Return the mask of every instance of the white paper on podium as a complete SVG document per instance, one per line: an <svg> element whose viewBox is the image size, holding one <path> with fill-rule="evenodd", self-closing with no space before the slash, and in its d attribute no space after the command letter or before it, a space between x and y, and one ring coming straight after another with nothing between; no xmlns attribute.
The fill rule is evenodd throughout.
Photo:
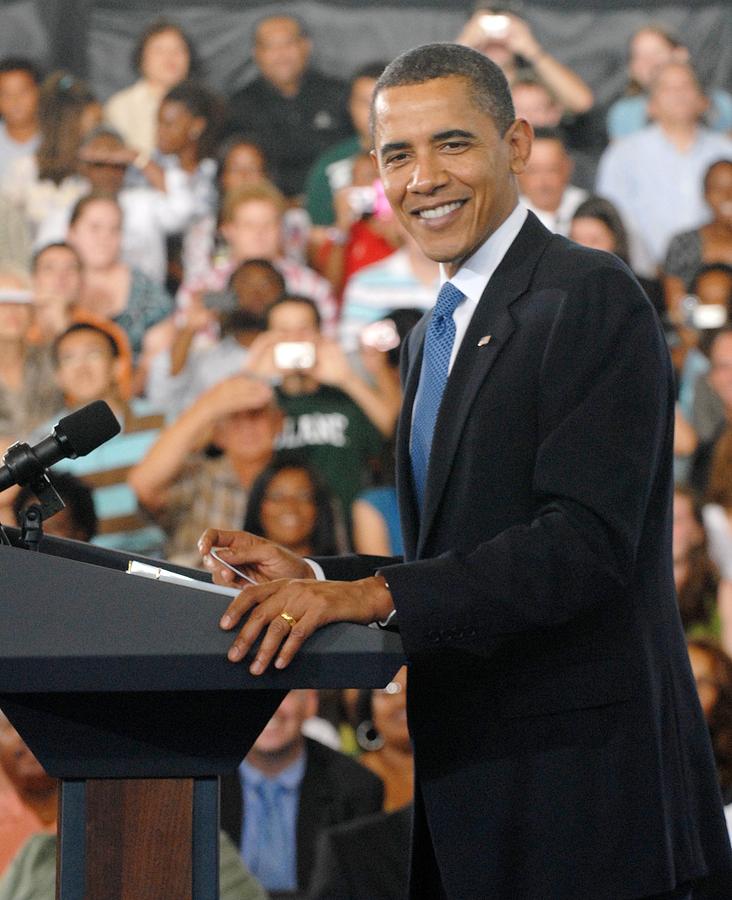
<svg viewBox="0 0 732 900"><path fill-rule="evenodd" d="M199 580L161 568L135 561L129 561L127 573L175 585L227 596L234 597L240 593L240 589L232 587L217 585Z"/></svg>

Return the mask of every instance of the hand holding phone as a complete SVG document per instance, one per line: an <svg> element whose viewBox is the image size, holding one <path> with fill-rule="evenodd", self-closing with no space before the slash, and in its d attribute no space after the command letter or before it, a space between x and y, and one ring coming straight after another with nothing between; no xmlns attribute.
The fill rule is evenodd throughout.
<svg viewBox="0 0 732 900"><path fill-rule="evenodd" d="M231 571L241 579L252 584L258 584L255 580L237 568L221 557L215 548L211 548L209 555L219 563Z"/></svg>

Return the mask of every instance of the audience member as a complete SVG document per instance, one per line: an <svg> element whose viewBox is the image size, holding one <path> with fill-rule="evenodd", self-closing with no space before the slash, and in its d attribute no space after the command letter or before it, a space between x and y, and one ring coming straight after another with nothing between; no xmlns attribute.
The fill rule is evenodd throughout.
<svg viewBox="0 0 732 900"><path fill-rule="evenodd" d="M527 69L548 88L565 110L574 114L587 112L593 106L594 98L591 89L578 75L554 57L539 43L527 22L512 12L491 7L479 0L471 17L458 37L457 42L477 50L501 67L510 85Z"/></svg>
<svg viewBox="0 0 732 900"><path fill-rule="evenodd" d="M311 251L315 258L314 265L326 276L340 296L344 286L356 272L391 255L403 243L402 232L386 198L380 180L374 178L373 163L369 154L363 153L353 158L351 170L351 184L336 190L333 199L336 219L334 228L316 229L316 237L311 242Z"/></svg>
<svg viewBox="0 0 732 900"><path fill-rule="evenodd" d="M709 350L709 370L706 378L719 403L710 417L704 420L700 415L695 401L691 425L695 430L696 445L693 449L694 455L689 476L689 484L701 496L706 496L710 467L716 444L732 420L732 328L727 326L712 334Z"/></svg>
<svg viewBox="0 0 732 900"><path fill-rule="evenodd" d="M222 529L239 529L244 520L249 493L254 480L271 461L274 442L282 427L282 414L276 404L271 388L263 382L238 374L221 382L206 391L178 418L163 430L144 458L129 472L128 481L142 506L157 520L167 535L165 558L188 565L201 565L201 558L197 551L197 540L202 530L212 523ZM205 451L209 443L219 451L219 455L209 455Z"/></svg>
<svg viewBox="0 0 732 900"><path fill-rule="evenodd" d="M649 277L656 277L658 267L663 263L670 239L679 232L700 226L708 216L702 192L703 176L711 162L732 157L732 140L699 124L707 103L693 70L687 63L670 62L658 69L651 84L649 111L655 123L610 145L600 161L597 180L597 192L611 200L621 212L631 237L631 258L635 270Z"/></svg>
<svg viewBox="0 0 732 900"><path fill-rule="evenodd" d="M613 253L630 266L630 254L627 230L619 212L609 200L595 195L590 195L575 209L569 229L569 238L587 247ZM661 316L666 313L660 284L657 279L650 279L634 273Z"/></svg>
<svg viewBox="0 0 732 900"><path fill-rule="evenodd" d="M16 789L21 803L30 816L34 816L39 824L35 831L15 853L12 864L0 880L0 900L53 900L56 896L56 811L58 804L58 781L48 775L4 715L0 711L0 762ZM266 900L267 895L255 878L247 871L229 838L221 831L219 837L219 900ZM0 854L4 853L6 845L0 842Z"/></svg>
<svg viewBox="0 0 732 900"><path fill-rule="evenodd" d="M311 886L308 896L309 900L401 900L408 895L408 867L413 811L409 805L390 813L381 812L326 829L320 834Z"/></svg>
<svg viewBox="0 0 732 900"><path fill-rule="evenodd" d="M732 266L732 157L715 161L706 170L703 181L704 200L712 215L711 220L693 230L674 235L669 244L664 265L664 286L666 306L673 320L678 321L681 313L680 301L691 290L691 282L702 264L721 262Z"/></svg>
<svg viewBox="0 0 732 900"><path fill-rule="evenodd" d="M54 472L52 480L55 489L65 504L61 510L43 521L43 534L90 543L98 533L99 521L94 505L93 491L82 481L70 473ZM20 491L13 504L16 521L19 527L22 523L22 513L31 505L37 502L36 496L29 487L25 486Z"/></svg>
<svg viewBox="0 0 732 900"><path fill-rule="evenodd" d="M573 180L580 188L591 189L594 183L598 158L607 143L603 125L599 123L597 110L578 115L566 112L547 85L529 71L517 75L510 86L516 117L525 119L535 128L557 129L574 164Z"/></svg>
<svg viewBox="0 0 732 900"><path fill-rule="evenodd" d="M717 607L717 593L718 573L707 552L705 531L699 502L694 492L688 487L675 485L673 504L673 540L672 551L675 583L680 613L685 632L691 637L719 637L720 625Z"/></svg>
<svg viewBox="0 0 732 900"><path fill-rule="evenodd" d="M710 733L723 801L728 806L732 801L732 661L726 652L709 640L694 639L689 642L689 656L696 683L700 701Z"/></svg>
<svg viewBox="0 0 732 900"><path fill-rule="evenodd" d="M141 76L133 85L115 94L107 101L104 111L106 120L122 135L126 143L137 151L142 162L152 153L156 146L158 110L163 97L174 87L189 76L191 70L195 68L195 53L192 43L179 26L170 21L160 18L148 25L139 38L132 55L132 68Z"/></svg>
<svg viewBox="0 0 732 900"><path fill-rule="evenodd" d="M352 505L353 549L360 554L382 556L399 556L404 553L395 483L394 446L393 440L384 448L374 475L374 484L361 492ZM421 317L420 311L409 309L396 309L387 318L365 328L361 335L361 362L385 398L385 406L390 406L397 417L401 406L402 392L399 376L400 346Z"/></svg>
<svg viewBox="0 0 732 900"><path fill-rule="evenodd" d="M260 735L236 773L221 778L221 826L240 849L246 865L270 892L306 892L310 883L318 834L326 827L378 811L382 806L383 786L379 779L350 758L302 735L303 723L317 711L317 693L311 690L298 690L289 693Z"/></svg>
<svg viewBox="0 0 732 900"><path fill-rule="evenodd" d="M518 179L519 188L522 201L540 220L550 230L565 236L569 234L571 219L578 205L589 196L586 191L570 183L573 170L573 164L559 131L555 129L536 128L529 161Z"/></svg>
<svg viewBox="0 0 732 900"><path fill-rule="evenodd" d="M404 665L383 689L362 692L360 703L361 722L357 732L359 744L364 751L358 761L379 776L384 785L384 811L392 811L411 803L413 799L414 789L413 752L407 724L406 692L407 688L407 669Z"/></svg>
<svg viewBox="0 0 732 900"><path fill-rule="evenodd" d="M283 216L286 204L280 192L269 183L243 185L224 196L220 217L220 232L226 243L225 257L214 261L210 269L201 277L183 285L178 297L179 305L184 309L194 302L196 293L224 290L233 271L240 263L253 259L265 259L273 263L284 277L288 292L309 296L316 302L327 334L334 332L337 307L331 286L328 281L312 270L283 256Z"/></svg>
<svg viewBox="0 0 732 900"><path fill-rule="evenodd" d="M79 306L82 282L82 264L76 251L64 241L50 244L36 252L32 261L34 320L28 338L31 343L43 346L51 346L56 338L75 322L87 322L109 333L117 345L119 353L118 380L120 393L123 399L128 399L132 389L132 354L126 332L112 321L83 309Z"/></svg>
<svg viewBox="0 0 732 900"><path fill-rule="evenodd" d="M28 336L33 320L33 298L30 279L24 271L0 265L0 439L3 451L10 441L27 437L31 430L45 420L60 405L61 395L53 380L53 369L50 354L46 348L29 345Z"/></svg>
<svg viewBox="0 0 732 900"><path fill-rule="evenodd" d="M46 78L41 88L39 103L40 142L34 155L18 157L7 169L0 190L24 217L33 238L43 222L59 208L67 208L88 190L87 182L79 173L78 151L83 138L99 124L101 119L101 107L88 86L69 73L57 72Z"/></svg>
<svg viewBox="0 0 732 900"><path fill-rule="evenodd" d="M172 324L167 319L172 310L173 302L162 286L152 281L140 271L132 268L121 260L122 230L122 212L119 202L111 197L91 194L78 201L71 215L67 241L76 250L82 263L82 285L79 302L81 308L98 316L108 318L120 325L127 334L137 365L143 369L146 360L165 346L172 335Z"/></svg>
<svg viewBox="0 0 732 900"><path fill-rule="evenodd" d="M166 239L168 234L181 231L196 212L195 197L188 184L188 175L176 166L163 170L151 161L145 168L145 175L156 169L152 180L159 184L159 189L141 177L130 183L125 178L134 152L125 146L120 135L108 126L98 126L81 142L79 172L86 180L89 192L117 198L123 215L122 257L125 262L159 284L164 284L167 272L167 254ZM63 240L67 232L74 203L66 207L60 207L42 223L36 236L35 245L41 247Z"/></svg>
<svg viewBox="0 0 732 900"><path fill-rule="evenodd" d="M439 268L435 262L427 258L410 235L399 227L403 246L385 259L365 267L354 274L347 284L344 291L340 330L341 343L348 352L354 352L359 346L361 332L365 326L381 319L393 309L414 309L423 312L433 307L438 283Z"/></svg>
<svg viewBox="0 0 732 900"><path fill-rule="evenodd" d="M153 556L161 551L165 540L161 530L141 513L135 496L126 483L127 473L143 456L156 439L164 423L164 417L152 409L148 403L137 398L126 401L121 394L119 380L121 366L118 345L107 330L86 322L79 322L72 325L56 339L53 348L57 382L63 391L65 404L35 435L40 438L49 432L53 422L77 408L97 400L106 401L122 424L120 433L85 456L74 459L63 459L54 466L53 471L68 472L80 478L92 489L99 526L94 542L103 546Z"/></svg>
<svg viewBox="0 0 732 900"><path fill-rule="evenodd" d="M247 366L250 372L264 378L279 377L281 382L277 389L278 402L286 417L278 445L280 449L298 452L322 474L339 503L349 526L351 504L367 479L370 464L379 454L383 442L378 427L393 427L393 415L385 422L382 397L353 371L344 352L336 342L320 335L317 309L309 298L287 295L270 306L267 318L267 331L253 344Z"/></svg>
<svg viewBox="0 0 732 900"><path fill-rule="evenodd" d="M607 129L611 139L619 138L643 129L654 116L649 107L649 89L659 69L670 62L689 62L689 52L682 43L660 24L649 24L638 29L630 39L628 57L628 83L624 96L612 103L607 115ZM713 130L725 132L732 129L732 97L725 91L716 88L710 94L710 105L705 116L706 122Z"/></svg>
<svg viewBox="0 0 732 900"><path fill-rule="evenodd" d="M263 148L272 166L273 180L288 198L303 193L307 173L314 160L337 141L346 137L351 131L347 113L346 88L342 83L309 67L312 43L301 21L290 15L274 15L261 20L255 29L253 55L259 74L252 82L234 95L229 102L234 129L251 134Z"/></svg>
<svg viewBox="0 0 732 900"><path fill-rule="evenodd" d="M351 76L348 110L355 134L329 148L317 158L308 175L306 186L306 208L314 226L332 226L336 224L336 213L333 203L335 193L353 184L353 165L357 158L371 150L372 144L369 122L372 95L377 80L385 67L385 63L377 62L360 68ZM372 165L370 177L373 181L374 170Z"/></svg>
<svg viewBox="0 0 732 900"><path fill-rule="evenodd" d="M300 555L311 557L336 555L344 551L343 526L336 516L331 495L317 471L311 466L294 456L281 454L260 474L252 486L243 527L246 531L268 538Z"/></svg>
<svg viewBox="0 0 732 900"><path fill-rule="evenodd" d="M0 195L0 260L13 264L21 268L27 268L31 255L31 246L30 233L27 223L21 214L4 196Z"/></svg>
<svg viewBox="0 0 732 900"><path fill-rule="evenodd" d="M0 61L0 182L15 158L30 157L37 151L40 137L38 111L41 76L35 64L26 58L18 57L7 57Z"/></svg>
<svg viewBox="0 0 732 900"><path fill-rule="evenodd" d="M264 150L252 138L242 134L233 134L219 145L217 156L218 175L217 184L217 204L216 209L198 218L189 226L184 237L182 255L184 284L201 278L208 270L212 259L217 259L221 252L226 255L217 231L219 212L224 195L243 187L271 182ZM310 230L310 220L305 210L297 206L290 206L284 210L282 221L282 256L299 263L305 264Z"/></svg>
<svg viewBox="0 0 732 900"><path fill-rule="evenodd" d="M195 302L178 314L175 334L170 351L164 350L151 361L146 394L154 404L167 410L169 415L177 415L193 402L203 391L220 381L241 371L247 360L249 348L256 337L265 329L265 310L285 292L285 282L278 270L267 260L253 259L240 264L231 275L227 291L204 294L201 302ZM218 336L211 346L194 346L197 337L212 330Z"/></svg>
<svg viewBox="0 0 732 900"><path fill-rule="evenodd" d="M5 871L27 839L37 833L56 833L57 797L56 780L49 777L15 730L5 715L0 710L0 824L0 876ZM4 895L0 886L0 897L16 900L16 896Z"/></svg>
<svg viewBox="0 0 732 900"><path fill-rule="evenodd" d="M697 440L703 444L714 439L725 423L725 410L723 402L707 376L710 369L710 348L720 329L729 322L732 305L732 267L722 264L710 264L700 266L690 285L690 292L681 304L679 324L675 328L676 345L672 347L672 358L678 374L678 406L684 421L677 421L678 439L682 438L687 427L692 429L692 453L696 448Z"/></svg>

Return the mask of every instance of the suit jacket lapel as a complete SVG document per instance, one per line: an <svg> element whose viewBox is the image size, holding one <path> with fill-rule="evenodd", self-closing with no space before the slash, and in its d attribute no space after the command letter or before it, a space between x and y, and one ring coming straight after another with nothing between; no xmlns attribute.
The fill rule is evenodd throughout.
<svg viewBox="0 0 732 900"><path fill-rule="evenodd" d="M527 220L492 277L476 309L462 342L448 380L435 427L433 445L426 485L424 507L419 525L416 554L421 555L441 501L463 429L478 391L516 326L510 310L511 304L528 289L535 266L552 234L530 212ZM410 392L408 408L410 422L412 405L421 366L422 335L418 360L412 366L407 385ZM486 345L479 347L478 343L488 333L492 336ZM413 509L415 504L413 491L409 490Z"/></svg>

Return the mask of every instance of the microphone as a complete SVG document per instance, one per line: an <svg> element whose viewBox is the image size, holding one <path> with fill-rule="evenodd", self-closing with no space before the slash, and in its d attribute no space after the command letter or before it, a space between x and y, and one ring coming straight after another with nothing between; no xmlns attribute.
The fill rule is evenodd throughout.
<svg viewBox="0 0 732 900"><path fill-rule="evenodd" d="M108 404L100 399L60 419L49 435L32 448L27 443L17 442L9 447L3 458L4 465L0 469L0 492L15 484L22 485L27 484L61 459L84 456L120 432L120 425Z"/></svg>

